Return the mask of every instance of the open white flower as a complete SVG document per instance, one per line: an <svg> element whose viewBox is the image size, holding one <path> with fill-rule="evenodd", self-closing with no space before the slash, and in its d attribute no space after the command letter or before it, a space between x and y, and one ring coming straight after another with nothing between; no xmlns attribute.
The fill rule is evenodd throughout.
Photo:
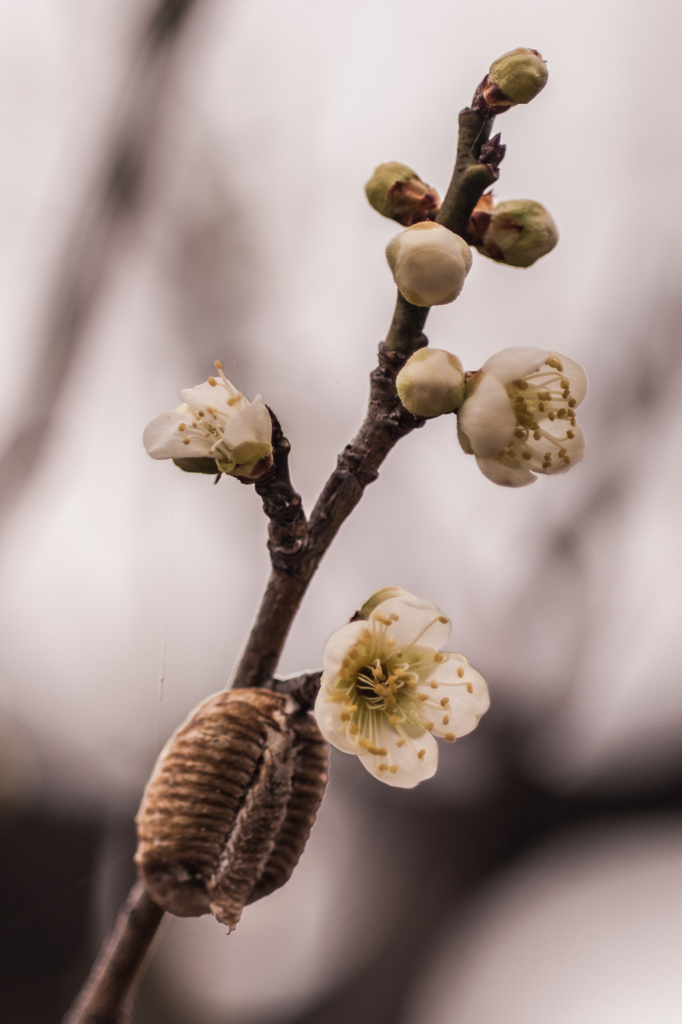
<svg viewBox="0 0 682 1024"><path fill-rule="evenodd" d="M583 432L576 422L575 410L587 393L587 378L581 366L564 356L534 347L510 347L496 354L467 382L467 396L458 413L459 439L465 451L476 456L478 465L486 477L501 486L520 487L534 482L537 474L553 475L565 472L585 456L585 441Z"/></svg>
<svg viewBox="0 0 682 1024"><path fill-rule="evenodd" d="M221 362L216 362L219 378L209 377L207 381L195 387L181 392L183 404L174 411L164 412L150 423L144 431L143 442L151 458L180 460L195 459L213 459L219 472L254 480L270 468L272 449L272 425L269 413L259 394L253 402L248 401L225 376Z"/></svg>
<svg viewBox="0 0 682 1024"><path fill-rule="evenodd" d="M359 755L364 766L373 776L395 787L411 788L436 773L438 753L434 735L451 742L473 730L490 703L485 679L469 665L465 656L439 651L450 635L450 623L437 607L398 588L386 588L369 599L359 613L366 617L343 626L330 638L325 649L322 681L315 707L315 717L325 738L341 751Z"/></svg>

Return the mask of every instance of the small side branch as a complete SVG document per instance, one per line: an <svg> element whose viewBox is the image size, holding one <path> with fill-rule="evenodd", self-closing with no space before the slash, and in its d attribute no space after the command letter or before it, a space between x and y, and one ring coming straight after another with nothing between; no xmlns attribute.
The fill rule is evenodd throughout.
<svg viewBox="0 0 682 1024"><path fill-rule="evenodd" d="M148 895L142 883L137 883L132 889L120 912L113 930L98 957L76 1003L72 1007L63 1020L63 1024L125 1024L128 1019L127 1006L136 977L165 912Z"/></svg>
<svg viewBox="0 0 682 1024"><path fill-rule="evenodd" d="M295 572L295 564L307 541L308 527L300 496L295 490L290 479L288 460L291 447L275 414L268 408L272 422L273 466L270 472L255 483L255 490L262 499L264 512L270 520L268 546L273 567L285 573Z"/></svg>

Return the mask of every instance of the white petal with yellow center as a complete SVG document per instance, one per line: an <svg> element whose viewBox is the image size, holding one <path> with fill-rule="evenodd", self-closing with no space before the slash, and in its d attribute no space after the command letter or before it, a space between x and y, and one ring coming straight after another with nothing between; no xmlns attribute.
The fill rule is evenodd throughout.
<svg viewBox="0 0 682 1024"><path fill-rule="evenodd" d="M347 624L332 636L325 647L323 677L314 712L325 739L344 752L357 754L370 774L395 787L410 788L433 775L437 765L437 749L432 733L451 741L471 731L488 705L487 688L481 676L469 666L464 656L442 653L437 650L449 637L450 623L435 605L391 587L369 599L368 605L384 594L401 593L378 602L367 618Z"/></svg>

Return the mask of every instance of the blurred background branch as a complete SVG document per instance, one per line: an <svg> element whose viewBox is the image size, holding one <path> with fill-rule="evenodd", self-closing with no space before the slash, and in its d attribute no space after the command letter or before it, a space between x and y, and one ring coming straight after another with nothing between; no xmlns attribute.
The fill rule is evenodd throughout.
<svg viewBox="0 0 682 1024"><path fill-rule="evenodd" d="M159 128L183 30L199 0L155 0L132 57L123 95L113 116L113 123L98 175L80 202L77 217L60 258L34 365L29 375L17 422L0 461L0 518L15 506L43 456L57 406L105 286L113 258L126 243L126 229L130 229L148 198L145 192L146 175L153 159Z"/></svg>

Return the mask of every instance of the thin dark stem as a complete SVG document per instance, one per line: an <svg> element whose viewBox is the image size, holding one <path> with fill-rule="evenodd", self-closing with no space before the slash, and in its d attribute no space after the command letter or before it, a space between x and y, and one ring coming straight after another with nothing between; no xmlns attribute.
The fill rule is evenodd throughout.
<svg viewBox="0 0 682 1024"><path fill-rule="evenodd" d="M138 882L132 889L119 914L113 930L102 949L78 998L64 1019L62 1024L125 1024L128 1017L127 1006L135 980L165 912L147 894L142 882Z"/></svg>
<svg viewBox="0 0 682 1024"><path fill-rule="evenodd" d="M359 502L366 486L377 478L380 465L399 439L424 422L408 413L400 403L395 386L395 378L408 357L404 354L386 351L382 344L379 351L379 365L371 374L370 398L365 420L358 434L339 456L337 466L324 487L310 517L307 541L290 560L286 571L274 566L258 614L233 681L233 687L261 686L272 677L291 624L310 581L341 525ZM427 344L423 335L420 344Z"/></svg>
<svg viewBox="0 0 682 1024"><path fill-rule="evenodd" d="M298 558L308 539L308 526L300 497L291 484L288 461L291 448L289 441L283 434L279 421L273 412L269 409L272 424L273 466L270 472L256 481L255 488L262 500L264 512L270 520L268 546L273 567L286 573L294 570Z"/></svg>

